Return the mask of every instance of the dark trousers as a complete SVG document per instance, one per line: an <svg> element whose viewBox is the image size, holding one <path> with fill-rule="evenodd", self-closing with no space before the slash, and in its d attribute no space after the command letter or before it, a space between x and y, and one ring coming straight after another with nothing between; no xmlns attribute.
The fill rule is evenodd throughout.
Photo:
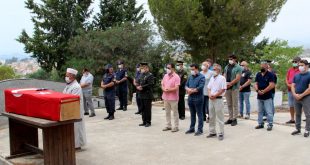
<svg viewBox="0 0 310 165"><path fill-rule="evenodd" d="M126 107L127 107L127 96L128 92L126 87L126 89L123 87L119 87L118 90L118 96L120 104L120 106L121 108Z"/></svg>
<svg viewBox="0 0 310 165"><path fill-rule="evenodd" d="M209 114L209 97L208 96L204 96L203 107L203 119L206 120L206 114L210 115Z"/></svg>
<svg viewBox="0 0 310 165"><path fill-rule="evenodd" d="M195 130L196 118L196 114L198 118L198 131L203 132L203 99L198 99L200 100L194 100L196 101L190 100L189 100L188 104L190 109L191 119L190 130Z"/></svg>
<svg viewBox="0 0 310 165"><path fill-rule="evenodd" d="M105 106L108 114L109 113L111 115L113 115L115 111L115 97L111 96L105 96L104 98L105 102Z"/></svg>
<svg viewBox="0 0 310 165"><path fill-rule="evenodd" d="M138 112L141 113L141 108L142 104L141 99L138 93L136 93L136 101L138 109Z"/></svg>
<svg viewBox="0 0 310 165"><path fill-rule="evenodd" d="M184 101L185 95L180 94L179 96L178 107L179 118L184 117L185 117L185 99Z"/></svg>
<svg viewBox="0 0 310 165"><path fill-rule="evenodd" d="M152 112L151 114L152 103L152 99L141 99L141 106L142 120L144 124L151 124L151 118Z"/></svg>

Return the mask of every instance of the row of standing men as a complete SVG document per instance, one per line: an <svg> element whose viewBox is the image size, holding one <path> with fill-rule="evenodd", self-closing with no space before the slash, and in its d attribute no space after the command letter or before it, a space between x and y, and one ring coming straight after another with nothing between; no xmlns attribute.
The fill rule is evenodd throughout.
<svg viewBox="0 0 310 165"><path fill-rule="evenodd" d="M196 64L191 65L191 75L187 77L187 74L183 67L183 61L177 61L177 66L171 63L166 66L166 74L162 81L163 98L166 112L167 125L162 131L172 130L172 132L178 132L178 119L185 120L185 103L184 98L186 93L189 95L188 102L191 114L191 122L190 129L186 132L187 134L194 133L197 137L203 133L203 120L210 122L210 133L207 137L216 137L215 124L216 119L220 127L219 139L222 140L224 136L223 124L229 124L236 127L237 123L237 117L243 117L243 107L245 102L246 110L245 119L250 119L250 106L249 97L251 89L251 72L248 67L248 63L244 61L238 64L236 55L231 55L228 59L229 63L224 69L224 76L221 66L217 64L212 65L212 60L208 59L202 63L201 67ZM273 101L275 92L275 85L277 81L277 77L266 60L261 62L261 71L256 75L254 87L258 94L258 125L256 129L264 128L264 122L263 117L266 116L268 124L267 130L271 132L273 125L274 105ZM101 86L104 90L106 108L109 115L105 119L113 120L115 111L115 95L117 92L120 102L120 107L116 110L127 110L127 71L124 67L124 62L118 61L118 71L114 73L112 65L106 65L106 74L104 74ZM134 84L137 90L136 95L138 110L137 114L142 114L142 122L139 126L151 127L151 113L153 94L154 77L150 72L149 67L147 63L141 63L136 66L137 71L134 80ZM224 112L220 113L223 109L222 99L225 94L229 112L229 119L224 123ZM170 114L172 110L174 113L175 125L172 129ZM196 114L198 117L198 128L195 132ZM90 100L84 97L84 107L89 105L86 100ZM95 116L95 111L90 108L92 112L89 117ZM85 109L85 115L89 115L87 106ZM88 78L82 78L81 83ZM300 127L296 126L299 131L300 133ZM90 74L86 69L85 73ZM213 95L217 97L212 99ZM201 72L199 72L199 68L201 68Z"/></svg>

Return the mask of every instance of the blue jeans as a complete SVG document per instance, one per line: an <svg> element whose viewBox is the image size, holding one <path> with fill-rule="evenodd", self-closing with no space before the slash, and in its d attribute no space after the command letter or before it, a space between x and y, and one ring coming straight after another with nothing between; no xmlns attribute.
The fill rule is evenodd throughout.
<svg viewBox="0 0 310 165"><path fill-rule="evenodd" d="M190 131L191 130L195 130L196 118L196 113L198 117L198 131L203 132L203 99L198 99L196 100L189 100L188 103L190 111L191 117Z"/></svg>
<svg viewBox="0 0 310 165"><path fill-rule="evenodd" d="M239 105L240 115L244 116L243 115L244 104L245 102L246 110L246 114L249 115L250 115L250 100L249 100L251 92L240 92L239 95L239 100L240 104Z"/></svg>
<svg viewBox="0 0 310 165"><path fill-rule="evenodd" d="M273 114L274 116L273 111L273 105L272 101L273 102L272 98L266 100L262 100L258 99L258 124L260 125L264 125L263 117L265 112L267 115L267 121L269 125L269 126L273 126Z"/></svg>

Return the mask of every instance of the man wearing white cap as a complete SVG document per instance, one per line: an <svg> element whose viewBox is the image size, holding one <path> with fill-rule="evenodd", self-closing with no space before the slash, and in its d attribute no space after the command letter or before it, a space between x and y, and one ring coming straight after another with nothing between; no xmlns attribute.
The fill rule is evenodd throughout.
<svg viewBox="0 0 310 165"><path fill-rule="evenodd" d="M70 68L68 68L66 72L66 75L65 80L67 84L63 92L63 93L68 94L79 95L80 97L80 115L82 120L79 122L74 123L75 142L75 148L78 149L79 149L86 144L86 139L85 126L83 118L83 111L84 113L83 106L83 95L81 87L79 83L77 82L76 77L76 76L78 72L77 70Z"/></svg>

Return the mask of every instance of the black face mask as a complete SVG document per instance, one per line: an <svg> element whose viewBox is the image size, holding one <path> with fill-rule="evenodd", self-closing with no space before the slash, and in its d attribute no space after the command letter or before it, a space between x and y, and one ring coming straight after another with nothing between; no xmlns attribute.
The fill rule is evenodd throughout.
<svg viewBox="0 0 310 165"><path fill-rule="evenodd" d="M266 69L265 68L261 68L261 72L264 73L266 72Z"/></svg>

